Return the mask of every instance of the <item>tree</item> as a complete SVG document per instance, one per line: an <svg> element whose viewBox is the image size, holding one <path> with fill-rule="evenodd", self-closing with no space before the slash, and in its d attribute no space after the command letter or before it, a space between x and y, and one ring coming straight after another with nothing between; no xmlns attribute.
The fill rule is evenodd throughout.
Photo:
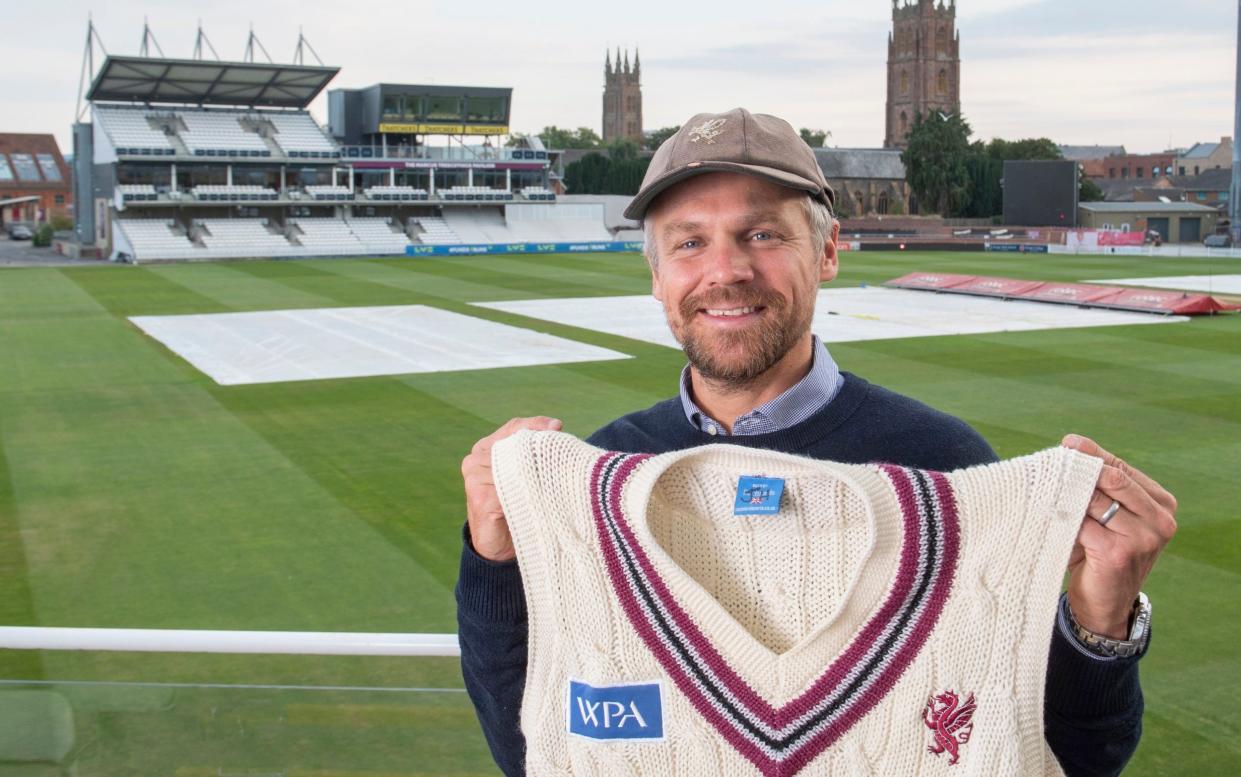
<svg viewBox="0 0 1241 777"><path fill-rule="evenodd" d="M636 157L636 144L631 143L622 150L633 150L629 156L623 154L610 158L598 152L588 153L578 160L565 167L565 185L570 194L610 194L633 195L637 193L649 165L649 159Z"/></svg>
<svg viewBox="0 0 1241 777"><path fill-rule="evenodd" d="M1091 179L1083 175L1080 177L1079 196L1079 202L1091 202L1102 201L1105 199L1105 195L1101 188Z"/></svg>
<svg viewBox="0 0 1241 777"><path fill-rule="evenodd" d="M1002 212L1003 200L1003 192L1001 184L1003 161L988 154L981 143L975 143L971 148L971 154L965 159L970 181L970 192L968 200L958 215L970 218L989 218Z"/></svg>
<svg viewBox="0 0 1241 777"><path fill-rule="evenodd" d="M595 194L604 193L605 181L610 163L607 157L597 152L586 154L580 159L567 165L565 169L565 186L570 194Z"/></svg>
<svg viewBox="0 0 1241 777"><path fill-rule="evenodd" d="M993 158L1001 161L1010 160L1058 160L1063 158L1057 144L1047 138L1030 138L1013 141L1008 141L997 138L992 140L985 147L986 153Z"/></svg>
<svg viewBox="0 0 1241 777"><path fill-rule="evenodd" d="M960 114L946 114L940 111L934 111L926 116L918 114L908 136L908 144L901 157L906 169L908 185L920 202L932 204L940 215L949 216L956 215L966 206L971 189L970 172L966 163L972 152L969 140L971 132L969 125Z"/></svg>
<svg viewBox="0 0 1241 777"><path fill-rule="evenodd" d="M552 125L544 127L538 135L546 148L553 149L591 149L601 147L602 143L601 138L589 127L580 127L574 131Z"/></svg>
<svg viewBox="0 0 1241 777"><path fill-rule="evenodd" d="M801 128L799 133L803 141L813 148L824 147L826 140L831 136L831 132L819 129Z"/></svg>
<svg viewBox="0 0 1241 777"><path fill-rule="evenodd" d="M648 132L646 135L644 145L645 149L653 151L658 149L663 143L679 131L680 126L669 126Z"/></svg>
<svg viewBox="0 0 1241 777"><path fill-rule="evenodd" d="M614 140L607 145L609 159L614 162L620 160L631 160L636 158L640 149L637 143L633 140L629 138L619 138Z"/></svg>

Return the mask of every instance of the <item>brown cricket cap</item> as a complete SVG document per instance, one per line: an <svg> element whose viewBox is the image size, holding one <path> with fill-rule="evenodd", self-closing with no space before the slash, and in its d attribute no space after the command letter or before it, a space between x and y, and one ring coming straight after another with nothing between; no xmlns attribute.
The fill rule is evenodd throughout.
<svg viewBox="0 0 1241 777"><path fill-rule="evenodd" d="M700 113L691 118L655 152L638 193L624 211L624 217L637 221L642 220L650 204L663 191L686 178L703 173L724 171L753 175L792 188L802 190L834 211L834 192L826 180L813 152L787 121L771 115L753 114L741 107L724 113Z"/></svg>

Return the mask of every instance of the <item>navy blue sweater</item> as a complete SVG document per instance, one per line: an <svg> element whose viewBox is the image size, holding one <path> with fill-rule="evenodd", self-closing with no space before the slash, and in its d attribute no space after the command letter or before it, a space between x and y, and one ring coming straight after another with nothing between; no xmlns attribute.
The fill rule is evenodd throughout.
<svg viewBox="0 0 1241 777"><path fill-rule="evenodd" d="M792 453L820 459L851 463L885 462L945 472L998 459L988 443L963 421L844 372L845 381L837 396L810 418L787 429L768 434L722 438L729 443ZM522 775L525 745L519 726L519 713L524 689L527 657L527 615L520 574L516 562L492 563L478 556L471 547L467 530L456 594L464 680L495 760L507 777ZM1143 705L1136 658L1103 661L1089 656L1053 627L1045 697L1045 736L1067 775L1117 775L1136 748L1140 736ZM635 453L663 453L722 441L690 426L677 397L616 420L587 439L600 448Z"/></svg>

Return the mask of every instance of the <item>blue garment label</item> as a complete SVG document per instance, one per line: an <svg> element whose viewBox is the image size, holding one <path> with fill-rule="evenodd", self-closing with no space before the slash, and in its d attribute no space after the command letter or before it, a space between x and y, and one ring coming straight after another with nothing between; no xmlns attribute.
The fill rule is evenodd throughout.
<svg viewBox="0 0 1241 777"><path fill-rule="evenodd" d="M740 476L734 509L734 515L775 514L779 512L784 483L784 479L752 476Z"/></svg>
<svg viewBox="0 0 1241 777"><path fill-rule="evenodd" d="M595 687L583 682L570 679L568 690L568 733L599 740L633 740L637 739L658 740L664 739L661 683L626 684Z"/></svg>

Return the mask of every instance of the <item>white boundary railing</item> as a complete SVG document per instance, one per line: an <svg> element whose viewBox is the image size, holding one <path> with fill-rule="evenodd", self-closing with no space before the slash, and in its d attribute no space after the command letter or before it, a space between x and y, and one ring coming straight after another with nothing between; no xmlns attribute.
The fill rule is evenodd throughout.
<svg viewBox="0 0 1241 777"><path fill-rule="evenodd" d="M284 654L371 656L460 656L457 634L433 634L248 631L21 627L0 627L0 649L197 653Z"/></svg>

